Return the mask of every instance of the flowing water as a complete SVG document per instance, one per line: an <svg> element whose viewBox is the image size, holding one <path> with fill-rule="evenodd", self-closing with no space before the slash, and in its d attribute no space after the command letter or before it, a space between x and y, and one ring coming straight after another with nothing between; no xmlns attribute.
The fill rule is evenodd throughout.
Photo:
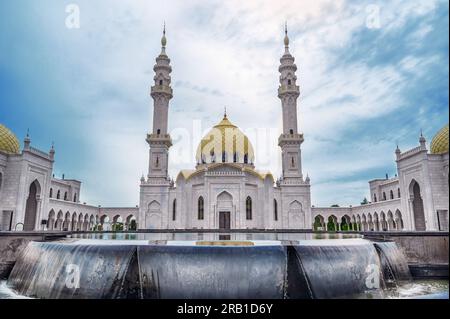
<svg viewBox="0 0 450 319"><path fill-rule="evenodd" d="M374 243L351 234L347 236L303 233L233 233L229 234L213 233L108 233L94 234L79 235L53 242L30 242L17 261L7 282L0 282L0 298L18 298L25 297L58 299L63 298L152 298L223 298L262 298L275 299L298 298L414 298L425 296L433 298L448 298L448 281L431 281L415 282L411 280L406 260L395 244L391 242ZM393 281L396 285L385 285Z"/></svg>

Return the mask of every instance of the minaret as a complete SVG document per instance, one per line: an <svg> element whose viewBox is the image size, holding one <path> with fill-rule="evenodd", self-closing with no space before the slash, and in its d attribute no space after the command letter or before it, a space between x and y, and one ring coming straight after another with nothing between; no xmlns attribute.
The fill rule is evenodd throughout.
<svg viewBox="0 0 450 319"><path fill-rule="evenodd" d="M278 145L282 148L282 180L290 179L293 181L302 182L301 151L300 146L303 141L303 134L298 134L297 123L297 100L300 94L299 86L296 83L297 78L295 74L297 67L294 62L294 58L289 51L289 40L287 32L287 24L285 27L285 35L284 39L285 51L280 60L279 73L280 71L280 85L278 89L278 97L280 98L282 107L283 132L280 136Z"/></svg>
<svg viewBox="0 0 450 319"><path fill-rule="evenodd" d="M154 100L153 121L153 132L147 135L147 141L150 147L150 154L148 178L157 178L168 181L168 162L169 148L173 145L168 131L168 115L169 101L173 96L173 92L171 86L171 79L170 74L172 70L169 59L165 51L167 42L165 34L165 24L161 41L162 48L160 54L156 59L156 63L153 69L155 73L154 80L154 84L151 88L151 96Z"/></svg>

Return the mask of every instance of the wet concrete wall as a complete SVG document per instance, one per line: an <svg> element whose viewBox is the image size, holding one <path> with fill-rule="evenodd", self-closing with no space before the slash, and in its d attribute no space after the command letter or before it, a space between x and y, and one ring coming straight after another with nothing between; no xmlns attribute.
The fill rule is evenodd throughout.
<svg viewBox="0 0 450 319"><path fill-rule="evenodd" d="M379 240L394 241L402 251L406 257L409 264L414 264L418 265L423 264L428 264L432 265L449 263L449 232L389 232L368 232L363 234L366 239Z"/></svg>
<svg viewBox="0 0 450 319"><path fill-rule="evenodd" d="M11 271L17 258L30 241L42 241L51 240L54 238L58 238L65 237L68 233L48 232L0 232L0 279L6 279Z"/></svg>

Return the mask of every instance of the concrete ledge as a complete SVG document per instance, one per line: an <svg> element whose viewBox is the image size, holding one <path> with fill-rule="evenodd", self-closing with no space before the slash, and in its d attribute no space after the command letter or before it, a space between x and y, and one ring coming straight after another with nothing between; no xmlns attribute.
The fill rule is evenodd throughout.
<svg viewBox="0 0 450 319"><path fill-rule="evenodd" d="M412 276L415 279L449 279L449 264L408 264Z"/></svg>
<svg viewBox="0 0 450 319"><path fill-rule="evenodd" d="M449 232L437 231L388 231L376 232L370 231L372 232L356 232L363 235L367 238L380 238L384 239L384 238L388 239L394 236L397 237L413 236L415 237L419 236L424 237L447 237L449 236ZM342 232L345 233L349 233L347 232Z"/></svg>

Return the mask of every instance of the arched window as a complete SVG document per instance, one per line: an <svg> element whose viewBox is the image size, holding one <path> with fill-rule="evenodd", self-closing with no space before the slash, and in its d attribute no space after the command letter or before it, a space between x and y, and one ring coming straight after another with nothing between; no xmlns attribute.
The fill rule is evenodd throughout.
<svg viewBox="0 0 450 319"><path fill-rule="evenodd" d="M214 150L211 150L210 154L211 158L211 163L215 163L215 154Z"/></svg>
<svg viewBox="0 0 450 319"><path fill-rule="evenodd" d="M374 202L377 202L377 197L375 193L374 196Z"/></svg>
<svg viewBox="0 0 450 319"><path fill-rule="evenodd" d="M274 201L274 220L277 221L278 219L278 211L277 202L275 198Z"/></svg>
<svg viewBox="0 0 450 319"><path fill-rule="evenodd" d="M383 200L386 200L386 194L387 193L383 192Z"/></svg>
<svg viewBox="0 0 450 319"><path fill-rule="evenodd" d="M67 192L65 192L64 196L64 200L67 200L68 196Z"/></svg>
<svg viewBox="0 0 450 319"><path fill-rule="evenodd" d="M244 154L244 163L247 164L248 162L248 154Z"/></svg>
<svg viewBox="0 0 450 319"><path fill-rule="evenodd" d="M291 85L292 81L291 83L291 79L288 79L288 85Z"/></svg>
<svg viewBox="0 0 450 319"><path fill-rule="evenodd" d="M60 190L58 190L57 195L57 199L60 199Z"/></svg>
<svg viewBox="0 0 450 319"><path fill-rule="evenodd" d="M159 129L157 129L157 135L160 135L161 130Z"/></svg>
<svg viewBox="0 0 450 319"><path fill-rule="evenodd" d="M224 152L226 151L222 152L222 162L225 163L226 161L226 152Z"/></svg>
<svg viewBox="0 0 450 319"><path fill-rule="evenodd" d="M291 160L291 166L294 167L295 167L294 157L292 157Z"/></svg>
<svg viewBox="0 0 450 319"><path fill-rule="evenodd" d="M73 201L76 203L77 201L77 195L75 192Z"/></svg>
<svg viewBox="0 0 450 319"><path fill-rule="evenodd" d="M238 160L236 151L233 155L233 161L235 164Z"/></svg>
<svg viewBox="0 0 450 319"><path fill-rule="evenodd" d="M394 199L394 195L392 190L390 190L390 199Z"/></svg>
<svg viewBox="0 0 450 319"><path fill-rule="evenodd" d="M398 195L398 197L399 199L401 195L400 191L400 189L399 187L397 191Z"/></svg>
<svg viewBox="0 0 450 319"><path fill-rule="evenodd" d="M176 199L174 199L173 204L172 219L174 222L176 219Z"/></svg>
<svg viewBox="0 0 450 319"><path fill-rule="evenodd" d="M163 80L159 80L159 85L163 85Z"/></svg>
<svg viewBox="0 0 450 319"><path fill-rule="evenodd" d="M51 187L50 190L49 197L52 198L53 196L53 190Z"/></svg>
<svg viewBox="0 0 450 319"><path fill-rule="evenodd" d="M198 218L199 220L203 220L204 218L204 200L202 196L200 196L198 200Z"/></svg>
<svg viewBox="0 0 450 319"><path fill-rule="evenodd" d="M252 218L252 200L249 195L246 200L246 218L247 220L251 220Z"/></svg>
<svg viewBox="0 0 450 319"><path fill-rule="evenodd" d="M291 135L294 134L294 133L293 129L290 129L290 133Z"/></svg>

